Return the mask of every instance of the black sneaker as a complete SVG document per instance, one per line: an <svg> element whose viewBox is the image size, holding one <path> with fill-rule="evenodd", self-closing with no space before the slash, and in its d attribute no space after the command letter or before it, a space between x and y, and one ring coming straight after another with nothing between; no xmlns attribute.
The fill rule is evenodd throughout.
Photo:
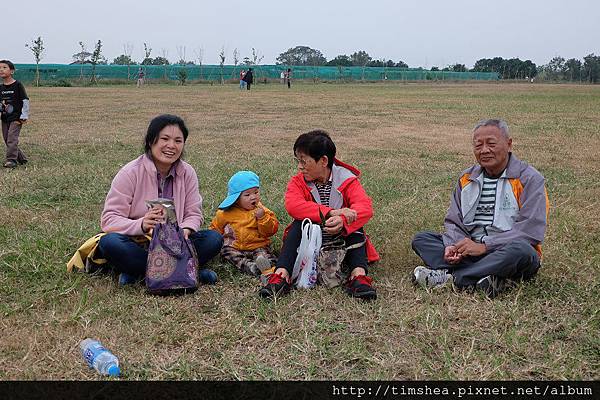
<svg viewBox="0 0 600 400"><path fill-rule="evenodd" d="M475 289L481 291L485 294L487 298L492 299L496 297L507 289L507 284L505 279L493 275L489 275L482 278L475 284Z"/></svg>
<svg viewBox="0 0 600 400"><path fill-rule="evenodd" d="M271 298L289 293L290 289L290 285L287 280L287 279L283 277L281 273L271 273L266 284L266 285L259 290L259 296L263 298Z"/></svg>
<svg viewBox="0 0 600 400"><path fill-rule="evenodd" d="M89 258L85 258L84 272L90 274L94 274L102 272L105 264L98 264L94 262Z"/></svg>
<svg viewBox="0 0 600 400"><path fill-rule="evenodd" d="M374 287L372 287L372 278L368 276L364 275L357 275L347 283L345 289L346 293L350 296L366 300L375 300L377 297L376 291Z"/></svg>

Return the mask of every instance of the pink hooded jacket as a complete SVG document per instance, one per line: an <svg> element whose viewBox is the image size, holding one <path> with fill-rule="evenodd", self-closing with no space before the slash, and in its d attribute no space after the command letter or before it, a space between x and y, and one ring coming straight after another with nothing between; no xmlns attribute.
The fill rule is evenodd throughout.
<svg viewBox="0 0 600 400"><path fill-rule="evenodd" d="M113 180L105 201L104 207L101 217L101 229L105 232L115 232L130 236L143 235L142 226L142 219L147 211L146 200L152 200L158 197L157 170L152 160L144 154L121 168ZM187 228L197 231L203 223L202 206L202 198L199 192L197 175L193 167L180 159L175 168L176 175L173 184L173 195L178 224L182 228Z"/></svg>

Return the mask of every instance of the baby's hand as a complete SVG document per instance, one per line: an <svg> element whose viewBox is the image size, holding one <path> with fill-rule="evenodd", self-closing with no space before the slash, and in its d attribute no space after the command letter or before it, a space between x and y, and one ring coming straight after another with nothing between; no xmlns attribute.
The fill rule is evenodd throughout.
<svg viewBox="0 0 600 400"><path fill-rule="evenodd" d="M256 219L258 219L262 218L265 214L265 210L259 205L256 209L255 214Z"/></svg>

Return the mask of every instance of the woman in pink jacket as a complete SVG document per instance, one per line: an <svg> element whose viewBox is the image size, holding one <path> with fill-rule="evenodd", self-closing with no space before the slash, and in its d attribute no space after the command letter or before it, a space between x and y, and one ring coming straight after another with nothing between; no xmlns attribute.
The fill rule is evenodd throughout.
<svg viewBox="0 0 600 400"><path fill-rule="evenodd" d="M192 166L181 159L188 133L188 129L180 117L165 114L155 117L150 123L145 138L145 153L124 166L114 178L107 196L101 218L101 229L108 234L100 239L99 246L100 256L107 259L119 274L119 283L123 285L133 283L145 275L148 253L143 241L136 240L146 234L165 218L160 208L147 209L146 201L158 198L168 198L174 201L178 224L184 231L185 237L190 239L196 249L201 267L218 254L224 241L218 232L211 230L198 230L203 223L202 206L202 198L199 191L197 174ZM217 274L209 270L200 270L200 279L206 283L214 283Z"/></svg>

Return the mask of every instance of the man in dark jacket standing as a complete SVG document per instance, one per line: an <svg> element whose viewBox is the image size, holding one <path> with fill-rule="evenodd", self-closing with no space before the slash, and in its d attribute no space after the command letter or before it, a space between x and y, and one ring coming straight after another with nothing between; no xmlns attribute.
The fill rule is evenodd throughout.
<svg viewBox="0 0 600 400"><path fill-rule="evenodd" d="M251 85L253 82L253 69L251 68L250 67L244 76L243 81L245 81L247 90L249 90L251 89Z"/></svg>

